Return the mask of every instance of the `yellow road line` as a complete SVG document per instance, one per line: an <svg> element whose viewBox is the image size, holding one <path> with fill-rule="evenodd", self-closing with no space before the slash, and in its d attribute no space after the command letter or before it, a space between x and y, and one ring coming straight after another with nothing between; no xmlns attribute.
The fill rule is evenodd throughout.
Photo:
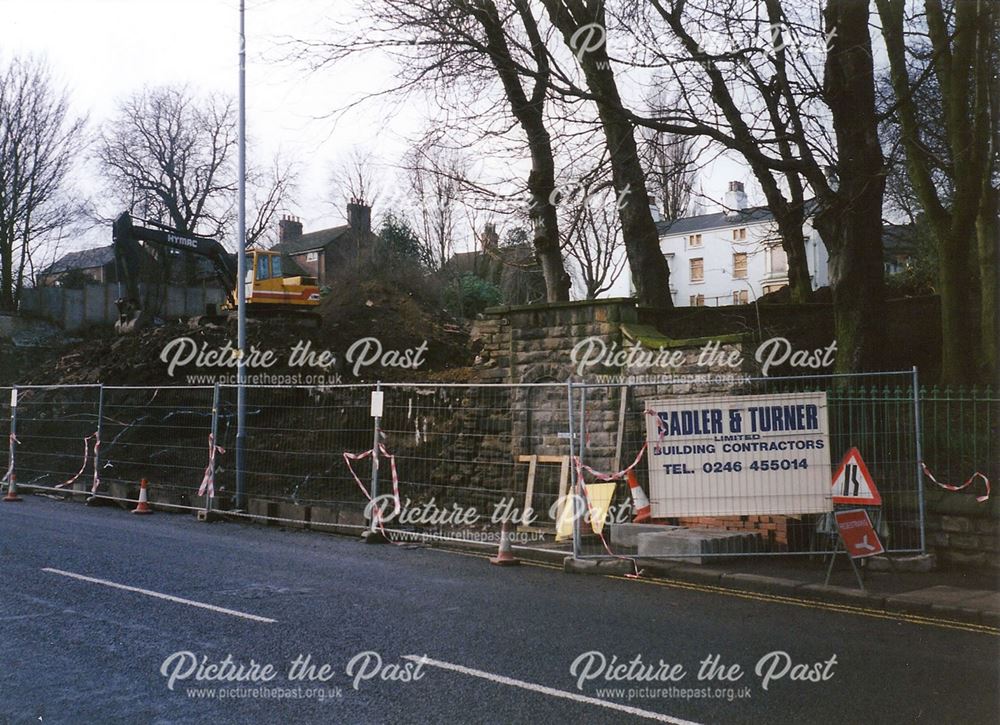
<svg viewBox="0 0 1000 725"><path fill-rule="evenodd" d="M641 584L706 593L716 594L769 603L777 603L886 620L899 621L915 624L991 635L1000 637L1000 628L984 625L904 613L893 613L861 606L821 601L782 595L752 592L719 586L645 577L637 579L618 575L602 574L603 578L636 584ZM482 559L488 559L489 555L451 549L434 547L433 550ZM529 566L562 571L562 567L550 564L522 559L521 564Z"/></svg>

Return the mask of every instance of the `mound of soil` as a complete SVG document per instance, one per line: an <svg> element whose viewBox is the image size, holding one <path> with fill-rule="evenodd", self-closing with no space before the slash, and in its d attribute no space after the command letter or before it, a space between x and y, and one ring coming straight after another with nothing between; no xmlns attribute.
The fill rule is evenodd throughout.
<svg viewBox="0 0 1000 725"><path fill-rule="evenodd" d="M354 283L337 285L319 306L320 326L311 321L276 318L248 320L247 339L251 352L271 351L275 362L268 367L250 365L247 373L262 372L272 375L325 374L328 382L339 372L343 382L423 380L443 371L459 376L473 361L467 326L403 286L375 280L360 280ZM221 324L169 321L126 335L118 335L109 328L89 330L82 338L61 347L27 347L16 350L20 362L17 379L8 381L21 384L89 383L122 384L184 384L188 375L235 374L236 368L228 351L236 347L236 321ZM325 367L289 365L291 354L296 347L318 354L328 350L337 362ZM198 358L198 353L225 351L217 356L230 364ZM355 371L354 363L363 356L378 359ZM192 359L171 369L169 363L177 354L179 360ZM421 362L418 367L399 365L414 360Z"/></svg>

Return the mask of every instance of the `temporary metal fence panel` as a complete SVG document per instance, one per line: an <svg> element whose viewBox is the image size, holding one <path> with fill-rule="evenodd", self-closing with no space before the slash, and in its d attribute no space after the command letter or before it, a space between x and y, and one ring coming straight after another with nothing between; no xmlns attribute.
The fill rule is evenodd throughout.
<svg viewBox="0 0 1000 725"><path fill-rule="evenodd" d="M373 421L369 414L371 385L334 385L319 387L252 387L247 390L246 401L247 428L245 474L248 512L256 516L310 523L315 529L330 528L335 524L363 529L365 499L346 464L342 453L362 451L371 448ZM236 386L228 385L221 388L217 442L227 452L218 458L217 488L223 498L235 491Z"/></svg>
<svg viewBox="0 0 1000 725"><path fill-rule="evenodd" d="M69 489L90 489L94 472L93 453L99 429L100 385L86 386L18 386L16 412L10 409L10 393L5 396L8 437L15 428L16 442L11 449L15 457L14 470L18 484L24 486L33 485Z"/></svg>
<svg viewBox="0 0 1000 725"><path fill-rule="evenodd" d="M138 485L143 478L149 481L150 498L158 504L182 507L198 507L197 492L206 467L208 448L208 436L213 420L213 390L211 386L187 387L177 386L156 388L123 386L105 386L102 391L101 448L101 477L106 486L104 493L119 498L131 499L138 495Z"/></svg>
<svg viewBox="0 0 1000 725"><path fill-rule="evenodd" d="M909 372L843 376L803 376L791 378L739 378L722 383L675 376L659 383L573 384L574 410L582 437L577 443L587 490L608 495L601 476L620 471L640 456L634 470L638 483L650 499L653 523L630 524L635 513L626 476L615 479L607 525L596 535L592 522L576 520L577 557L632 556L686 560L750 555L809 554L832 546L833 477L847 451L857 448L882 497L881 506L872 507L888 552L921 551L924 543L915 373Z"/></svg>
<svg viewBox="0 0 1000 725"><path fill-rule="evenodd" d="M754 554L801 554L824 549L831 543L829 484L846 450L857 447L882 496L882 506L874 509L889 552L922 550L923 532L918 410L928 425L926 460L952 476L984 464L995 468L995 398L925 390L921 409L913 372L854 376L742 379L724 385L675 377L662 382L607 384L545 383L532 385L398 384L309 387L251 387L247 392L246 515L322 530L370 528L368 495L383 495L383 526L397 538L432 538L494 543L505 521L516 544L573 551L579 556L669 556L673 558ZM231 509L235 482L235 385L191 387L39 386L20 388L17 419L16 469L19 483L49 491L89 491L96 469L102 496L134 501L141 478L149 479L153 503L181 508ZM823 448L781 457L745 444L768 440L773 431L759 430L749 439L727 441L729 409L770 401L777 405L823 400L823 431L804 431L806 439L822 434ZM602 541L589 520L556 522L560 514L571 513L573 488L581 471L591 493L590 507L608 505ZM724 410L701 420L703 439L691 444L684 435L660 434L656 406L673 406L691 426L696 410ZM628 528L637 511L625 476L599 487L600 475L628 468L637 457L636 478L658 523ZM639 533L688 535L692 529L727 535L708 547L688 541L665 553L639 545ZM10 435L10 389L0 391L0 433ZM385 398L378 420L372 416L371 398L376 386ZM215 499L197 494L210 470ZM370 454L375 440L380 443L378 476ZM796 492L796 482L809 480L809 492Z"/></svg>
<svg viewBox="0 0 1000 725"><path fill-rule="evenodd" d="M396 462L401 511L385 525L404 537L453 539L496 545L500 530L506 522L512 542L539 547L556 530L553 517L560 495L566 496L571 485L568 425L568 390L567 385L542 383L533 385L411 384L384 384L384 414L381 420L382 441ZM380 495L391 493L390 471L382 464L378 491Z"/></svg>

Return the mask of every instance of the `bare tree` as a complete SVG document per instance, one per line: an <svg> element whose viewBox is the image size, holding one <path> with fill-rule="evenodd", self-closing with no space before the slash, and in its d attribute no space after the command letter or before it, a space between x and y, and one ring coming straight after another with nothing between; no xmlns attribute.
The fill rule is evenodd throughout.
<svg viewBox="0 0 1000 725"><path fill-rule="evenodd" d="M511 142L514 137L507 115L498 111L509 111L523 135L515 155L522 156L525 140L531 165L526 181L529 200L527 205L532 226L534 250L546 281L546 298L551 301L568 300L569 284L560 253L557 215L550 197L556 188L554 143L548 127L548 54L543 33L530 0L375 0L367 5L361 33L334 43L300 43L301 54L315 68L325 67L351 56L372 51L384 52L399 61L398 86L370 94L366 98L393 96L404 99L417 90L432 92L436 104L461 116L461 122L448 124L452 129L463 125L466 137L478 134L477 140L465 139L457 145L465 148L478 141ZM469 109L471 100L496 99L490 113L477 115ZM460 99L450 104L449 96Z"/></svg>
<svg viewBox="0 0 1000 725"><path fill-rule="evenodd" d="M617 207L617 200L608 182L587 192L573 202L563 225L565 232L563 247L568 257L573 260L587 299L594 299L610 289L621 275L626 262L623 245L621 223Z"/></svg>
<svg viewBox="0 0 1000 725"><path fill-rule="evenodd" d="M621 201L618 207L630 268L640 303L668 310L673 306L669 281L670 272L667 261L659 248L659 237L648 203L645 177L636 144L634 123L625 110L606 42L607 26L604 0L542 0L551 23L561 34L567 48L573 52L585 79L589 94L596 104L609 155L615 192Z"/></svg>
<svg viewBox="0 0 1000 725"><path fill-rule="evenodd" d="M257 169L252 167L247 169L247 208L254 216L248 220L246 227L246 247L263 246L268 247L277 242L275 221L280 211L292 203L296 184L295 180L297 167L294 163L283 160L280 156L276 155L266 170Z"/></svg>
<svg viewBox="0 0 1000 725"><path fill-rule="evenodd" d="M331 174L332 197L339 213L344 214L347 204L356 200L362 200L371 206L375 206L382 190L382 184L377 170L378 160L372 149L354 146L334 164Z"/></svg>
<svg viewBox="0 0 1000 725"><path fill-rule="evenodd" d="M235 194L236 182L233 166L237 140L233 105L231 101L217 96L197 97L188 87L158 87L145 89L121 101L116 115L102 130L97 153L102 169L120 200L135 205L148 212L160 210L165 217L160 219L182 233L221 236L229 223L231 196Z"/></svg>
<svg viewBox="0 0 1000 725"><path fill-rule="evenodd" d="M407 181L412 197L411 221L418 230L420 238L424 246L424 255L434 269L442 269L452 254L462 210L462 181L467 175L467 164L461 156L453 152L441 149L429 141L412 148L404 160Z"/></svg>
<svg viewBox="0 0 1000 725"><path fill-rule="evenodd" d="M237 184L235 161L237 138L233 101L220 95L199 95L186 86L147 88L124 99L119 105L116 115L102 129L97 150L97 159L117 202L138 215L168 224L183 234L199 234L221 238L231 233L235 220L235 199ZM253 163L248 165L247 182L250 210L247 228L247 245L257 242L273 224L274 216L283 205L294 184L294 166L276 157L266 170Z"/></svg>
<svg viewBox="0 0 1000 725"><path fill-rule="evenodd" d="M920 54L907 47L907 38L916 29L907 27L903 0L876 0L888 53L895 112L911 185L937 242L942 313L942 377L953 383L971 382L979 376L989 380L997 370L998 281L996 164L998 43L997 12L993 2L926 0L920 24L925 27L931 53ZM926 92L930 84L937 92Z"/></svg>
<svg viewBox="0 0 1000 725"><path fill-rule="evenodd" d="M31 270L33 255L41 242L61 229L73 216L78 207L70 201L67 192L68 176L73 160L84 145L84 119L73 116L70 112L68 94L56 87L44 62L35 58L16 58L0 71L0 310L16 310L27 271Z"/></svg>
<svg viewBox="0 0 1000 725"><path fill-rule="evenodd" d="M640 130L642 155L648 171L648 191L658 204L665 220L670 223L687 215L691 205L693 188L697 177L696 137L644 128Z"/></svg>

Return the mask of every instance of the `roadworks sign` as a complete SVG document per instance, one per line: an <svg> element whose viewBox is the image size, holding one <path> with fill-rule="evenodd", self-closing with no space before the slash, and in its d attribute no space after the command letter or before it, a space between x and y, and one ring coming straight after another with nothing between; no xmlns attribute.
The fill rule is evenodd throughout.
<svg viewBox="0 0 1000 725"><path fill-rule="evenodd" d="M845 456L833 478L832 489L833 496L831 501L835 504L878 506L882 505L882 500L872 477L857 448L851 448Z"/></svg>
<svg viewBox="0 0 1000 725"><path fill-rule="evenodd" d="M852 559L863 558L882 554L884 549L876 533L866 510L862 509L853 509L834 512L835 518L840 535L848 554Z"/></svg>

